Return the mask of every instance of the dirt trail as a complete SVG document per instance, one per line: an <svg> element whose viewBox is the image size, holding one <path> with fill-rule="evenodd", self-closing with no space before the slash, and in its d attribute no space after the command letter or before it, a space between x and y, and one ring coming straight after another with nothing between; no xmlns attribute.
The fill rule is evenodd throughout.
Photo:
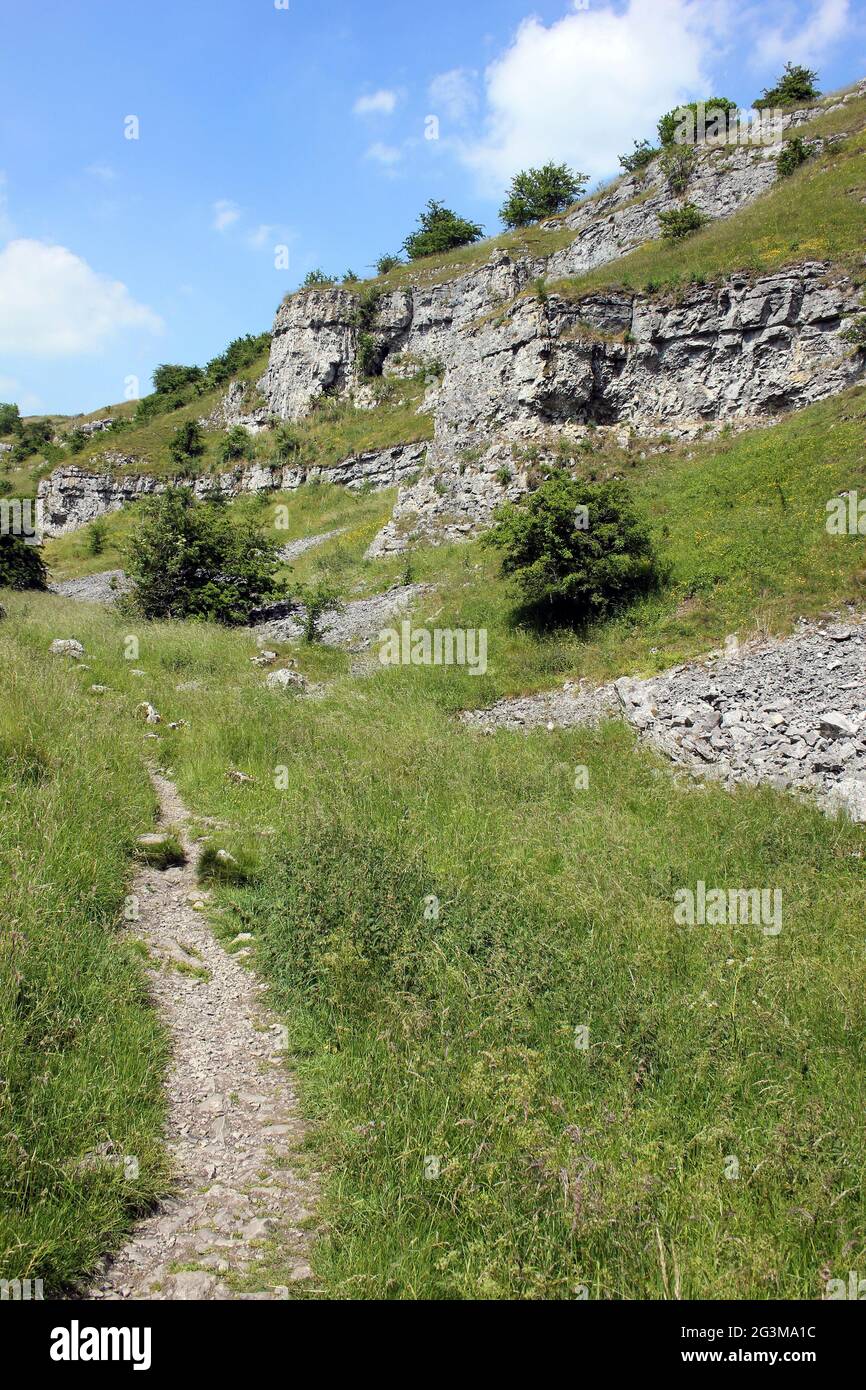
<svg viewBox="0 0 866 1390"><path fill-rule="evenodd" d="M284 1031L259 998L265 987L237 956L227 953L214 938L203 913L190 905L200 897L186 825L188 815L173 784L155 775L163 826L178 830L189 860L185 866L164 871L146 867L136 878L132 891L138 899L140 919L131 930L146 943L154 963L150 976L156 1005L173 1037L173 1061L167 1080L168 1101L167 1138L178 1180L170 1198L138 1226L128 1244L106 1262L87 1294L92 1299L278 1299L292 1296L294 1286L312 1275L306 1260L310 1236L304 1229L317 1196L315 1174L301 1173L296 1150L305 1133L290 1075L284 1066Z"/></svg>

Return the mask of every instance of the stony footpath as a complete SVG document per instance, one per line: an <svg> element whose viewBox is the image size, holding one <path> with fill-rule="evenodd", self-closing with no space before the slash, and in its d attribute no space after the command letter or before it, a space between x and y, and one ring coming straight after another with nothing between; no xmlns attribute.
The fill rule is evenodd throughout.
<svg viewBox="0 0 866 1390"><path fill-rule="evenodd" d="M129 1243L107 1260L85 1297L100 1300L218 1300L290 1298L310 1276L307 1226L316 1198L316 1175L302 1172L296 1152L305 1134L290 1076L285 1067L285 1030L261 1003L264 987L243 963L251 948L240 937L234 954L221 948L208 926L193 864L186 812L172 783L155 775L161 806L162 831L173 830L188 856L185 865L164 870L143 868L132 885L140 920L130 928L146 945L152 960L150 975L153 997L173 1039L173 1063L166 1082L168 1105L167 1139L178 1178L171 1197L137 1227Z"/></svg>
<svg viewBox="0 0 866 1390"><path fill-rule="evenodd" d="M499 702L488 709L463 713L463 722L482 730L570 727L621 712L638 731L642 739L691 771L723 781L727 785L768 783L779 789L816 796L826 811L846 813L853 821L866 822L866 619L850 614L823 624L802 623L790 638L753 642L741 648L733 637L722 651L645 681L623 678L606 686L568 685L559 691Z"/></svg>

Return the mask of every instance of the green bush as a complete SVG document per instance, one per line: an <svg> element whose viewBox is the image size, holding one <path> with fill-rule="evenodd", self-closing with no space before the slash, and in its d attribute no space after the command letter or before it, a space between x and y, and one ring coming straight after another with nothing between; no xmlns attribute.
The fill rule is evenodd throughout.
<svg viewBox="0 0 866 1390"><path fill-rule="evenodd" d="M16 462L23 462L32 454L42 451L50 447L54 432L54 428L49 420L31 422L26 424L22 423L16 431L17 439L11 454L11 461Z"/></svg>
<svg viewBox="0 0 866 1390"><path fill-rule="evenodd" d="M47 586L47 574L45 565L38 548L26 542L23 538L10 534L0 534L0 588L6 587L18 590L45 590Z"/></svg>
<svg viewBox="0 0 866 1390"><path fill-rule="evenodd" d="M702 103L695 102L683 104L667 113L659 120L657 128L660 142L663 147L675 143L677 133L682 123L684 112L690 112L697 119L699 105L703 105L706 117L711 119L718 113L722 113L727 121L730 113L738 111L738 104L725 97L709 97Z"/></svg>
<svg viewBox="0 0 866 1390"><path fill-rule="evenodd" d="M334 285L335 281L333 277L329 276L320 269L316 268L307 273L302 283L302 288L308 288L329 287Z"/></svg>
<svg viewBox="0 0 866 1390"><path fill-rule="evenodd" d="M859 352L866 352L866 315L863 315L845 329L840 335L843 340L856 348Z"/></svg>
<svg viewBox="0 0 866 1390"><path fill-rule="evenodd" d="M222 463L227 463L251 459L254 454L254 442L247 430L243 426L237 425L229 429L219 443L217 449L218 460Z"/></svg>
<svg viewBox="0 0 866 1390"><path fill-rule="evenodd" d="M694 204L689 203L659 214L659 221L664 239L676 241L683 239L704 225L708 219Z"/></svg>
<svg viewBox="0 0 866 1390"><path fill-rule="evenodd" d="M128 612L148 618L200 618L232 625L247 622L251 611L285 591L275 577L279 564L277 544L267 538L260 524L249 514L234 518L223 500L217 495L198 501L189 488L172 488L141 503L141 520L127 548L126 570L135 587L123 602Z"/></svg>
<svg viewBox="0 0 866 1390"><path fill-rule="evenodd" d="M321 640L320 622L324 614L329 611L339 611L345 606L341 586L331 578L321 575L308 585L294 585L293 596L304 609L304 640L311 643Z"/></svg>
<svg viewBox="0 0 866 1390"><path fill-rule="evenodd" d="M461 246L475 243L482 237L483 227L460 217L438 200L429 200L426 209L419 215L419 230L407 237L402 247L412 261L430 255L443 253Z"/></svg>
<svg viewBox="0 0 866 1390"><path fill-rule="evenodd" d="M588 175L574 171L565 164L548 163L543 166L522 171L514 176L499 215L504 224L510 228L523 227L555 214L572 204L582 194L588 181Z"/></svg>
<svg viewBox="0 0 866 1390"><path fill-rule="evenodd" d="M807 105L817 100L821 96L815 85L818 76L817 72L800 65L786 63L784 72L774 87L764 90L763 96L754 103L755 108L759 110L780 106L799 105Z"/></svg>
<svg viewBox="0 0 866 1390"><path fill-rule="evenodd" d="M155 394L163 396L182 392L187 388L200 382L204 374L200 367L178 364L161 364L153 371L152 380Z"/></svg>
<svg viewBox="0 0 866 1390"><path fill-rule="evenodd" d="M393 269L402 264L401 257L386 253L378 258L375 265L378 275L385 275Z"/></svg>
<svg viewBox="0 0 866 1390"><path fill-rule="evenodd" d="M630 154L619 156L619 163L624 170L629 173L638 173L649 165L659 152L658 148L653 146L650 142L644 139L639 142L634 140L634 151Z"/></svg>
<svg viewBox="0 0 866 1390"><path fill-rule="evenodd" d="M686 191L697 162L697 153L695 147L690 145L668 145L661 154L661 168L667 182L669 190L676 195L681 195Z"/></svg>
<svg viewBox="0 0 866 1390"><path fill-rule="evenodd" d="M810 157L810 150L801 137L796 136L786 141L776 161L778 173L782 177L788 177Z"/></svg>
<svg viewBox="0 0 866 1390"><path fill-rule="evenodd" d="M6 435L15 432L19 429L21 424L18 404L0 402L0 436Z"/></svg>
<svg viewBox="0 0 866 1390"><path fill-rule="evenodd" d="M244 335L233 340L223 352L209 361L204 373L206 388L221 385L255 362L267 349L271 340L271 333L266 331L258 335Z"/></svg>
<svg viewBox="0 0 866 1390"><path fill-rule="evenodd" d="M196 421L192 420L182 423L175 432L169 444L169 451L172 462L182 467L205 454L205 444L202 429Z"/></svg>
<svg viewBox="0 0 866 1390"><path fill-rule="evenodd" d="M547 615L577 623L603 619L630 602L658 588L668 575L655 554L649 531L634 510L624 481L579 483L561 469L518 503L500 506L484 542L502 551L502 573L514 577L525 608L539 616Z"/></svg>
<svg viewBox="0 0 866 1390"><path fill-rule="evenodd" d="M107 524L103 518L98 518L90 525L88 537L88 551L91 556L97 557L103 553L107 539L108 533Z"/></svg>
<svg viewBox="0 0 866 1390"><path fill-rule="evenodd" d="M274 457L277 462L285 464L298 455L301 449L301 436L292 426L282 422L273 432Z"/></svg>

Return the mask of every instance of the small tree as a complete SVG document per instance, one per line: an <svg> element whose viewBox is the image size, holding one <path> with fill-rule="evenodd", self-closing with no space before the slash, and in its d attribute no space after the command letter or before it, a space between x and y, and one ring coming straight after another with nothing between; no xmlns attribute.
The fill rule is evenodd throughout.
<svg viewBox="0 0 866 1390"><path fill-rule="evenodd" d="M603 619L630 602L658 588L667 576L656 555L647 526L635 513L624 481L579 483L561 469L518 504L504 504L496 513L494 525L483 540L501 551L503 573L514 577L526 607L537 614L580 622Z"/></svg>
<svg viewBox="0 0 866 1390"><path fill-rule="evenodd" d="M560 164L549 162L543 166L522 171L514 176L499 215L504 224L510 228L523 227L560 212L574 202L583 192L588 181L588 175L576 172L564 163Z"/></svg>
<svg viewBox="0 0 866 1390"><path fill-rule="evenodd" d="M185 422L177 428L169 444L169 453L174 463L182 467L201 457L205 452L205 443L202 429L195 420Z"/></svg>
<svg viewBox="0 0 866 1390"><path fill-rule="evenodd" d="M16 590L45 590L47 586L47 574L45 565L38 548L26 542L22 537L7 533L0 533L0 588L6 587Z"/></svg>
<svg viewBox="0 0 866 1390"><path fill-rule="evenodd" d="M375 267L379 275L386 275L401 264L401 257L386 253L378 258Z"/></svg>
<svg viewBox="0 0 866 1390"><path fill-rule="evenodd" d="M619 156L619 163L624 170L629 173L638 173L647 167L658 154L659 150L650 143L647 139L639 141L634 141L634 149L632 153Z"/></svg>
<svg viewBox="0 0 866 1390"><path fill-rule="evenodd" d="M784 72L775 85L769 89L764 89L763 97L754 102L755 108L760 110L780 106L807 105L816 101L821 96L815 85L818 76L817 72L800 65L786 63Z"/></svg>
<svg viewBox="0 0 866 1390"><path fill-rule="evenodd" d="M699 106L703 105L706 118L711 121L720 115L727 122L731 112L738 111L738 104L727 97L709 97L702 103L694 102L684 104L666 113L658 122L658 135L662 147L677 142L677 134L687 117L685 113L690 113L692 117L697 117Z"/></svg>
<svg viewBox="0 0 866 1390"><path fill-rule="evenodd" d="M483 227L460 217L442 203L431 199L419 217L419 230L407 237L403 244L403 248L412 261L433 254L439 254L464 245L474 243L480 239L483 233Z"/></svg>
<svg viewBox="0 0 866 1390"><path fill-rule="evenodd" d="M683 194L686 190L694 172L697 161L697 153L694 146L673 144L666 147L662 153L660 163L670 191L677 195Z"/></svg>
<svg viewBox="0 0 866 1390"><path fill-rule="evenodd" d="M20 429L21 423L18 404L0 402L0 436L6 435L15 432Z"/></svg>
<svg viewBox="0 0 866 1390"><path fill-rule="evenodd" d="M199 618L227 624L245 624L252 610L285 592L275 576L280 566L277 543L268 539L260 523L251 514L233 515L224 501L217 495L198 501L189 488L172 488L141 503L142 519L127 548L126 570L135 587L122 602L129 612L151 619Z"/></svg>
<svg viewBox="0 0 866 1390"><path fill-rule="evenodd" d="M323 575L307 585L299 584L294 587L294 595L304 608L303 628L305 641L312 643L321 640L321 620L325 613L330 611L339 612L344 606L341 587L333 579Z"/></svg>
<svg viewBox="0 0 866 1390"><path fill-rule="evenodd" d="M217 450L218 458L221 463L234 462L243 459L248 460L252 458L254 453L254 444L251 436L243 426L237 425L229 429L225 435L219 442Z"/></svg>
<svg viewBox="0 0 866 1390"><path fill-rule="evenodd" d="M90 526L88 538L88 549L91 556L99 557L104 551L108 535L108 528L104 518L97 518Z"/></svg>

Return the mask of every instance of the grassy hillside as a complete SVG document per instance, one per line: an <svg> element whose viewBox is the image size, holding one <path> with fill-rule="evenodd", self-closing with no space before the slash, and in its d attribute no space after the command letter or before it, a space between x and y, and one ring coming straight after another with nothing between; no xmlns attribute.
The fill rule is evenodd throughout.
<svg viewBox="0 0 866 1390"><path fill-rule="evenodd" d="M174 772L193 812L225 824L219 843L253 866L253 882L219 891L218 932L252 931L256 957L287 1020L327 1191L316 1271L336 1297L572 1297L581 1285L594 1297L820 1297L823 1269L839 1274L866 1258L861 1075L864 1059L863 833L769 790L728 792L681 783L623 727L484 737L457 724L453 711L573 675L604 676L657 669L716 643L727 631L782 630L796 617L863 596L863 539L826 535L825 501L843 488L865 486L863 388L768 429L633 464L634 492L674 570L671 591L613 624L584 634L537 634L513 624L509 594L489 553L475 545L417 552L412 574L435 585L416 610L415 622L488 627L489 673L478 679L453 668L383 669L352 678L345 655L300 648L301 667L330 683L325 699L302 702L265 691L250 634L138 624L145 679L133 679L121 651L129 622L51 598L11 597L5 633L24 668L43 673L49 637L75 632L92 654L88 677L112 687L105 706L119 745L130 749L130 708L143 697L186 728L160 731L159 761ZM751 929L681 929L672 924L673 891L697 881L782 889L785 927L777 939ZM351 583L383 588L406 560L363 562L359 542L377 500L311 488L296 496L293 529L353 528L324 547ZM92 709L71 671L50 669L69 725ZM225 778L236 767L257 779L240 788ZM589 789L574 790L577 766L589 768ZM589 1027L589 1051L574 1047L579 1026Z"/></svg>
<svg viewBox="0 0 866 1390"><path fill-rule="evenodd" d="M776 183L766 194L730 218L710 222L701 230L678 242L651 241L619 260L602 265L587 274L551 284L548 288L571 298L614 285L651 292L693 281L701 282L736 271L767 272L799 260L828 260L848 271L857 282L864 280L863 249L866 239L866 97L823 121L854 132L848 139L805 164L791 176ZM808 126L803 128L804 135L833 132Z"/></svg>

